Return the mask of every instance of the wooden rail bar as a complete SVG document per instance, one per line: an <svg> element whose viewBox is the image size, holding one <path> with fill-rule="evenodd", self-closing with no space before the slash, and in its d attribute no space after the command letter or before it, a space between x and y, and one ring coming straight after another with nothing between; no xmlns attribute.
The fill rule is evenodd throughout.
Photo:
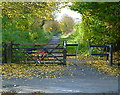
<svg viewBox="0 0 120 95"><path fill-rule="evenodd" d="M20 56L20 58L24 56L16 55L11 56L14 58L18 57L16 58L19 58ZM25 55L24 57L29 57Z"/></svg>
<svg viewBox="0 0 120 95"><path fill-rule="evenodd" d="M29 52L20 51L22 52L17 51L13 51L13 53L27 53Z"/></svg>
<svg viewBox="0 0 120 95"><path fill-rule="evenodd" d="M66 46L78 46L78 44L66 44Z"/></svg>
<svg viewBox="0 0 120 95"><path fill-rule="evenodd" d="M108 47L110 46L104 45L90 45L90 47Z"/></svg>
<svg viewBox="0 0 120 95"><path fill-rule="evenodd" d="M59 60L51 59L45 59L42 61L57 61ZM59 61L64 61L62 59Z"/></svg>
<svg viewBox="0 0 120 95"><path fill-rule="evenodd" d="M14 49L55 49L53 48L11 48ZM57 49L64 49L62 48L54 48Z"/></svg>
<svg viewBox="0 0 120 95"><path fill-rule="evenodd" d="M110 54L101 54L93 53L90 55L106 55L106 56Z"/></svg>
<svg viewBox="0 0 120 95"><path fill-rule="evenodd" d="M64 53L62 52L52 52L53 54L56 53Z"/></svg>
<svg viewBox="0 0 120 95"><path fill-rule="evenodd" d="M76 54L68 54L65 56L76 56Z"/></svg>
<svg viewBox="0 0 120 95"><path fill-rule="evenodd" d="M20 57L20 56L17 55L13 55L12 57ZM48 58L52 58L53 56L47 56ZM63 57L63 56L54 56L54 57ZM28 57L28 56L24 56L24 57ZM23 57L21 56L21 57Z"/></svg>
<svg viewBox="0 0 120 95"><path fill-rule="evenodd" d="M45 64L55 64L62 65L64 63L58 62L45 62ZM40 62L43 64L44 64L44 62Z"/></svg>
<svg viewBox="0 0 120 95"><path fill-rule="evenodd" d="M54 56L57 57L64 57L62 56ZM46 56L49 57L54 57L52 56Z"/></svg>
<svg viewBox="0 0 120 95"><path fill-rule="evenodd" d="M20 51L15 51L12 53L29 53L26 51L27 52L23 51L19 52ZM38 51L35 51L31 52L31 54L34 54L40 52ZM64 52L52 52L52 54L56 53L59 54Z"/></svg>
<svg viewBox="0 0 120 95"><path fill-rule="evenodd" d="M49 45L60 45L58 44L12 44L18 46L18 45L21 46L31 46L29 45L34 46L38 46L42 45L40 46Z"/></svg>

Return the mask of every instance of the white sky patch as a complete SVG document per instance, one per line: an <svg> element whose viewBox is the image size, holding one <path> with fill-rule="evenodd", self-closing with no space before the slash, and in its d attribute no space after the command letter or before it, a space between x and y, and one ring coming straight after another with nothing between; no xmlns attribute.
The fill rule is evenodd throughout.
<svg viewBox="0 0 120 95"><path fill-rule="evenodd" d="M62 8L59 12L55 14L56 16L56 20L59 21L61 20L64 15L68 15L68 16L72 17L75 22L75 23L80 22L81 22L82 19L81 14L78 13L69 9L70 8L64 7L66 8Z"/></svg>

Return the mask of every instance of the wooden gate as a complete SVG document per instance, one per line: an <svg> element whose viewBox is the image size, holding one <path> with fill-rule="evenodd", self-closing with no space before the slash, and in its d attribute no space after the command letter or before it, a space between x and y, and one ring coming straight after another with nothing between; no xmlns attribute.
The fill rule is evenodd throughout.
<svg viewBox="0 0 120 95"><path fill-rule="evenodd" d="M67 54L67 47L70 46L77 46L77 47L80 45L76 44L67 44L66 40L65 42L64 40L63 43L53 44L16 44L9 42L9 43L5 45L5 62L9 63L13 62L17 63L15 62L20 63L24 63L28 64L31 63L46 64L61 64L66 65L66 60L67 56L76 56L76 54ZM43 59L38 61L37 61L38 59ZM77 49L76 51L78 51Z"/></svg>

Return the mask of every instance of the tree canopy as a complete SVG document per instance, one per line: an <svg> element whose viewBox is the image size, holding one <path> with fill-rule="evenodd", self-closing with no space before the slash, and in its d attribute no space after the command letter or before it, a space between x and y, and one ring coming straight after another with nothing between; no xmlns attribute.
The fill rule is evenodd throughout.
<svg viewBox="0 0 120 95"><path fill-rule="evenodd" d="M72 6L70 6L71 9L78 12L82 14L82 24L80 24L80 27L82 27L82 32L84 32L83 39L91 39L92 42L98 44L111 44L109 43L116 44L116 43L119 44L120 42L120 38L119 40L120 36L119 31L120 24L119 20L120 16L120 10L119 5L120 7L120 2L86 2L88 3L82 2L74 2Z"/></svg>

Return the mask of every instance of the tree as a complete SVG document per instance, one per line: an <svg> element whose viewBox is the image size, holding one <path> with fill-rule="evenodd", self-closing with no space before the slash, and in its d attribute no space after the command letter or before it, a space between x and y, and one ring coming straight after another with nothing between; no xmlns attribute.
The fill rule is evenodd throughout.
<svg viewBox="0 0 120 95"><path fill-rule="evenodd" d="M44 33L44 31L42 31L42 28L44 24L43 22L49 20L53 19L51 17L51 13L55 10L54 7L58 4L60 3L58 2L59 3L55 2L3 2L2 5L2 26L3 42L12 41L14 42L18 40L15 39L19 38L19 39L23 37L24 41L25 41L26 38L29 42L30 38L32 38L34 38L30 40L37 40L35 39L38 38L42 38L39 36L44 36ZM41 32L43 33L38 33L38 31ZM18 42L20 42L19 40ZM37 34L36 32L37 31ZM31 36L32 34L32 37Z"/></svg>
<svg viewBox="0 0 120 95"><path fill-rule="evenodd" d="M44 26L44 30L48 32L60 31L59 30L59 23L57 21L53 20L54 21L47 21Z"/></svg>
<svg viewBox="0 0 120 95"><path fill-rule="evenodd" d="M32 28L37 25L39 25L40 26L42 21L45 20L49 20L53 19L49 16L51 16L51 12L55 11L54 10L53 7L56 6L57 3L51 2L37 2L39 3L33 2L23 2L25 3L21 2L5 2L3 3L2 4L2 11L3 19L6 18L8 19L10 23L15 23L16 26L15 27L24 30L22 31L27 31L25 30L29 28L27 27L31 28L32 26ZM5 25L7 27L5 23L2 24L4 24L3 27L4 29Z"/></svg>
<svg viewBox="0 0 120 95"><path fill-rule="evenodd" d="M119 44L120 42L119 36L120 38L119 32L119 28L120 22L118 22L118 20L120 17L120 13L119 9L120 11L119 5L120 7L120 1L119 3L117 2L91 2L87 3L73 2L75 3L71 6L70 7L72 10L77 11L82 14L82 29L83 27L82 31L84 32L84 40L89 39L91 39L92 43L99 44Z"/></svg>
<svg viewBox="0 0 120 95"><path fill-rule="evenodd" d="M74 19L73 21L72 17L70 17L66 15L65 15L60 22L60 27L61 31L65 32L71 30L69 29L73 29L74 23Z"/></svg>

